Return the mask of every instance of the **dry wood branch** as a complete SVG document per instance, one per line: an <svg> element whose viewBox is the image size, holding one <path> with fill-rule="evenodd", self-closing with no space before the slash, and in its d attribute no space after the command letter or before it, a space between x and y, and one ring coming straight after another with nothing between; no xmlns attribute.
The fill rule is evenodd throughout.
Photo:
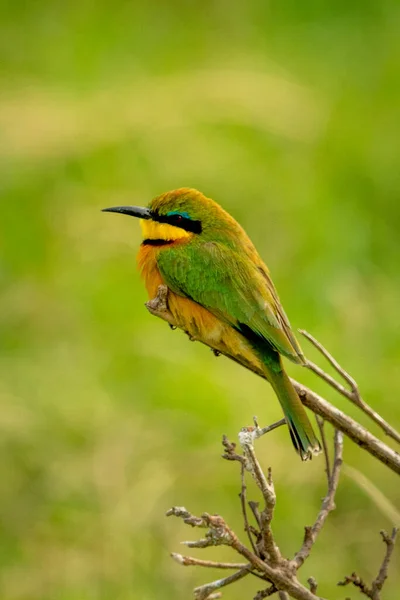
<svg viewBox="0 0 400 600"><path fill-rule="evenodd" d="M304 405L345 434L357 444L395 472L400 475L400 455L374 436L366 429L357 422L332 405L323 398L298 382L292 381ZM158 293L155 298L146 303L147 308L151 314L162 319L174 327L177 326L172 315L169 310L167 302L168 290L167 286L161 285L158 289ZM243 365L261 377L265 378L264 374L250 365ZM235 360L233 356L225 355L230 359Z"/></svg>
<svg viewBox="0 0 400 600"><path fill-rule="evenodd" d="M310 587L311 592L315 594L317 592L317 588L318 586L317 582L314 577L309 577L307 581Z"/></svg>
<svg viewBox="0 0 400 600"><path fill-rule="evenodd" d="M372 600L381 600L381 591L388 576L388 570L398 531L398 529L394 528L390 537L383 529L380 533L386 546L385 554L377 576L369 587L361 577L357 575L354 571L351 576L346 576L344 580L338 583L339 586L345 586L349 584L352 584L359 589L361 593Z"/></svg>
<svg viewBox="0 0 400 600"><path fill-rule="evenodd" d="M393 528L391 536L389 536L383 529L380 533L384 542L386 545L386 550L385 555L383 561L376 578L372 583L373 596L373 600L378 600L378 596L375 594L379 594L388 576L388 569L393 551L395 542L397 537L398 530L397 528Z"/></svg>
<svg viewBox="0 0 400 600"><path fill-rule="evenodd" d="M255 454L254 441L257 437L257 427L243 428L239 435L239 440L244 455L237 454L236 445L223 437L223 444L225 451L224 457L240 463L242 472L244 467L249 471L261 491L264 502L263 511L259 511L257 503L249 503L256 520L260 544L250 550L243 544L221 516L204 513L199 518L193 515L183 507L174 507L166 514L178 516L187 524L193 527L208 528L206 536L198 541L183 542L188 546L205 548L222 544L229 546L248 561L248 563L215 563L174 554L173 558L183 565L194 565L221 568L239 568L234 575L205 585L195 589L195 599L205 599L218 588L229 584L249 574L255 575L271 584L264 590L260 590L255 597L259 599L265 598L277 592L282 600L288 600L289 596L299 600L316 600L320 598L312 591L306 588L299 582L296 576L298 565L293 561L283 558L273 536L271 527L276 501L276 496L272 479L271 470L265 475ZM340 454L336 451L331 488L334 492L337 488L335 475L338 470ZM322 526L323 517L318 519L315 529ZM338 444L342 443L341 434L337 433ZM307 546L307 556L312 548Z"/></svg>
<svg viewBox="0 0 400 600"><path fill-rule="evenodd" d="M247 515L247 500L246 496L247 488L245 481L245 464L243 461L241 464L241 489L240 496L242 511L243 518L245 530L248 536L249 541L252 547L254 553L258 555L258 550L254 542L251 529L249 523Z"/></svg>
<svg viewBox="0 0 400 600"><path fill-rule="evenodd" d="M254 425L255 425L255 429L253 433L254 439L257 439L262 436L286 424L286 420L287 419L283 418L276 422L270 425L263 428L260 428L258 424L257 417L253 417Z"/></svg>
<svg viewBox="0 0 400 600"><path fill-rule="evenodd" d="M240 463L242 472L244 468L252 475L263 497L263 509L260 513L258 502L249 502L257 527L248 526L255 535L257 540L256 548L247 548L220 515L212 515L205 513L198 517L193 515L185 507L174 507L167 512L168 516L173 515L182 519L184 523L194 528L207 529L205 537L199 540L182 542L188 547L207 548L211 546L227 545L247 562L217 562L190 557L175 553L171 556L181 565L225 569L236 569L234 574L199 587L194 590L195 600L211 600L221 588L234 583L250 574L268 583L267 587L256 594L254 600L261 600L277 593L282 600L287 600L291 597L297 600L324 600L317 593L317 584L313 576L308 579L310 590L303 586L298 579L297 573L310 554L318 536L330 512L335 506L335 497L342 463L343 447L343 434L335 430L334 439L334 452L332 470L328 485L328 490L313 526L306 528L304 541L299 551L292 560L284 558L273 536L271 527L276 501L276 497L270 469L264 474L256 456L253 443L256 436L257 428L245 428L238 434L243 455L239 455L236 450L236 445L223 438L225 452L224 457ZM395 529L390 537L382 531L382 536L388 548L378 574L370 588L355 574L347 578L340 585L354 584L372 600L380 600L380 592L387 576L387 571L397 531Z"/></svg>
<svg viewBox="0 0 400 600"><path fill-rule="evenodd" d="M267 477L265 477L257 458L254 449L253 440L257 430L243 429L239 435L239 440L246 458L247 462L246 468L251 474L262 493L264 500L264 508L260 514L260 520L264 550L268 558L272 565L280 563L281 557L279 549L275 542L272 531L271 524L276 503L276 497L273 483L271 470L269 468Z"/></svg>
<svg viewBox="0 0 400 600"><path fill-rule="evenodd" d="M171 557L177 562L183 566L200 566L208 568L225 569L249 569L250 565L245 563L230 563L206 560L199 559L194 557L184 556L178 553L171 553Z"/></svg>
<svg viewBox="0 0 400 600"><path fill-rule="evenodd" d="M364 427L328 402L323 398L303 385L296 381L292 380L301 400L305 406L321 417L326 421L330 422L335 428L341 431L354 442L396 473L400 475L400 455L395 451L373 435Z"/></svg>
<svg viewBox="0 0 400 600"><path fill-rule="evenodd" d="M346 397L372 419L375 423L379 425L384 432L398 443L400 443L400 433L388 423L362 399L357 383L341 366L331 354L326 349L321 343L305 330L298 331L311 342L328 361L337 372L346 382L349 386L351 390L348 390L320 368L312 362L307 361L307 367L324 380L341 394Z"/></svg>
<svg viewBox="0 0 400 600"><path fill-rule="evenodd" d="M328 446L326 438L325 429L325 422L319 415L315 415L318 428L319 429L322 446L325 460L325 470L327 477L328 485L331 479L331 468L329 454Z"/></svg>
<svg viewBox="0 0 400 600"><path fill-rule="evenodd" d="M236 582L245 577L249 574L249 570L246 566L235 573L225 578L216 580L208 584L198 587L194 589L194 594L195 600L210 600L210 596L216 598L216 596L212 593L216 590ZM217 596L217 597L221 597L221 595Z"/></svg>
<svg viewBox="0 0 400 600"><path fill-rule="evenodd" d="M205 513L200 517L196 517L179 507L172 507L167 514L181 517L185 522L198 523L201 528L207 522L209 529L201 546L196 542L183 542L189 547L205 547L223 544L229 546L248 561L249 565L227 578L195 589L195 600L205 600L208 595L223 585L227 585L249 574L257 575L266 581L273 583L277 590L285 591L297 600L319 600L319 598L299 582L290 563L285 559L281 559L278 565L272 566L268 561L263 560L242 544L236 535L221 516Z"/></svg>
<svg viewBox="0 0 400 600"><path fill-rule="evenodd" d="M265 589L266 590L261 590L257 592L256 597L255 595L254 600L262 600L265 598L269 597L277 592L277 588L273 585L272 585Z"/></svg>
<svg viewBox="0 0 400 600"><path fill-rule="evenodd" d="M305 527L305 535L302 547L295 556L293 561L297 569L301 567L310 554L313 546L329 514L335 507L335 496L339 481L340 472L343 460L343 437L342 433L336 430L334 437L334 459L332 473L329 480L327 493L323 501L316 520L312 527Z"/></svg>

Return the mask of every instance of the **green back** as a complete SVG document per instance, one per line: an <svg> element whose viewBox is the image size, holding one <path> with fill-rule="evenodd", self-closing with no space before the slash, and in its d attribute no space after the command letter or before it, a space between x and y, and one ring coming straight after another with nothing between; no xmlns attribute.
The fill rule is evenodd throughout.
<svg viewBox="0 0 400 600"><path fill-rule="evenodd" d="M301 350L292 332L287 318L281 306L267 269L260 260L254 248L247 248L236 242L212 241L202 236L195 236L191 242L170 247L159 253L158 263L161 273L167 284L174 292L192 299L209 310L216 316L239 330L258 347L264 342L266 349L272 347L295 362L304 362ZM249 250L254 253L254 260L251 259Z"/></svg>

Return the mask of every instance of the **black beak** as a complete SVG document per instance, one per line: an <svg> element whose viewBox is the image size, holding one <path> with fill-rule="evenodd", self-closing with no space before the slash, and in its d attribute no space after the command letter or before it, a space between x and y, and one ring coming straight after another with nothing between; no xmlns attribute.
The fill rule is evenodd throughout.
<svg viewBox="0 0 400 600"><path fill-rule="evenodd" d="M143 219L151 219L151 213L149 209L144 207L126 206L117 206L119 207L114 207L102 209L103 212L110 212L119 213Z"/></svg>

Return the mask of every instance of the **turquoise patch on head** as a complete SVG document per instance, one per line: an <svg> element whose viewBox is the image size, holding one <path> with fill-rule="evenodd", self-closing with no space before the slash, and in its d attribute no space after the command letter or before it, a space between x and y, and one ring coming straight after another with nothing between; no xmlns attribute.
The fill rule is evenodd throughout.
<svg viewBox="0 0 400 600"><path fill-rule="evenodd" d="M167 213L168 218L170 216L178 215L183 217L189 219L191 218L187 212L173 211L171 211Z"/></svg>

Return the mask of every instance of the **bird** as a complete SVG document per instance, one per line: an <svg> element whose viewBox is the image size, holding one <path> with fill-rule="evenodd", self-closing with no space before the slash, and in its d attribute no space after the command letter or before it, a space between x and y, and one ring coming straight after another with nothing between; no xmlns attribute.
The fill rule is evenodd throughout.
<svg viewBox="0 0 400 600"><path fill-rule="evenodd" d="M283 365L282 357L304 366L306 360L279 299L268 269L247 234L237 221L216 202L199 191L191 188L180 188L156 196L147 207L119 206L102 209L106 212L118 213L139 218L143 237L137 258L138 266L150 299L156 298L160 284L168 287L168 308L176 325L188 333L191 338L203 342L214 350L263 375L271 385L281 405L294 447L303 461L322 451L320 445L303 405Z"/></svg>

